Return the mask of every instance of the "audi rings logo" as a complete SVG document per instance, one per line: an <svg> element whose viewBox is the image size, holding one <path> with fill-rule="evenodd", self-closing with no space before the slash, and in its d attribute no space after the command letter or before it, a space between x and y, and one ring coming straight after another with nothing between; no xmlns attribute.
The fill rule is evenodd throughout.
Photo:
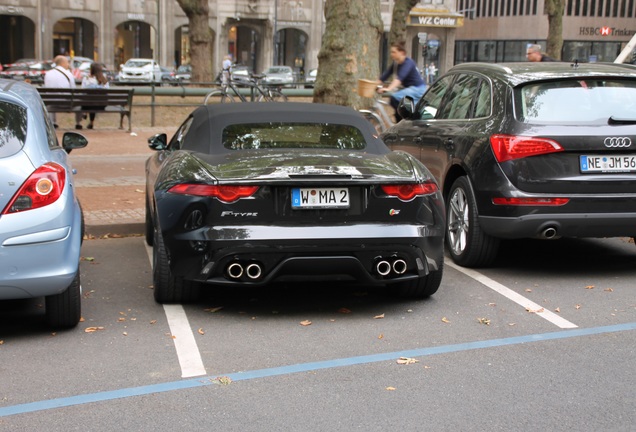
<svg viewBox="0 0 636 432"><path fill-rule="evenodd" d="M626 148L631 146L632 142L630 138L628 137L607 137L604 141L604 145L609 148Z"/></svg>

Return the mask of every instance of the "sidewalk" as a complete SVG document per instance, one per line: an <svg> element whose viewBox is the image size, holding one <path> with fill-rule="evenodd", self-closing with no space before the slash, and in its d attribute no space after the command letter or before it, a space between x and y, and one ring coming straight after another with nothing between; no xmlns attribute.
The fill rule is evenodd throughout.
<svg viewBox="0 0 636 432"><path fill-rule="evenodd" d="M143 234L145 219L145 175L144 168L145 160L154 152L148 148L147 139L154 134L164 132L170 137L176 129L175 125L163 128L158 127L152 128L148 127L136 128L131 134L124 130L109 128L80 131L90 141L86 148L73 151L70 155L71 164L76 173L74 178L78 196L83 209L86 227L86 234L97 237L109 234L118 235ZM58 133L59 140L66 130L60 129Z"/></svg>

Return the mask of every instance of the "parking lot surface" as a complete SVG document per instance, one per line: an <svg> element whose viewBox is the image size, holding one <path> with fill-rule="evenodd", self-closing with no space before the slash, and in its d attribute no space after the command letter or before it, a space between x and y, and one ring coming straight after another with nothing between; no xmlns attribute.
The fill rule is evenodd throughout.
<svg viewBox="0 0 636 432"><path fill-rule="evenodd" d="M42 302L11 302L0 305L0 372L4 378L0 397L0 430L110 430L124 426L138 430L209 430L210 425L227 430L422 430L422 425L431 430L631 430L636 419L634 358L636 309L633 292L636 280L636 252L634 244L624 239L511 242L497 266L470 273L449 264L439 292L428 301L400 301L380 291L327 284L286 285L236 292L210 290L195 304L162 306L153 302L150 251L139 236L87 239L82 251L83 320L75 330L53 333L42 327ZM535 309L523 307L506 289L540 307ZM545 310L558 315L571 326L545 318Z"/></svg>

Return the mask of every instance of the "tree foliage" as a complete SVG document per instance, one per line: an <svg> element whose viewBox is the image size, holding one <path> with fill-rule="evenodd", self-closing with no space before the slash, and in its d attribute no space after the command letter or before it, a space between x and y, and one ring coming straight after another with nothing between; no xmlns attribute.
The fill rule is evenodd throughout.
<svg viewBox="0 0 636 432"><path fill-rule="evenodd" d="M358 95L357 91L358 79L365 79L376 80L379 75L379 41L384 29L380 12L380 0L326 0L324 7L326 26L322 41L322 45L318 55L319 69L314 91L314 102L328 103L359 108L365 104Z"/></svg>
<svg viewBox="0 0 636 432"><path fill-rule="evenodd" d="M410 12L419 2L419 0L395 0L393 9L391 26L389 36L389 44L402 41L406 41L407 20Z"/></svg>
<svg viewBox="0 0 636 432"><path fill-rule="evenodd" d="M561 60L561 53L563 45L563 25L562 23L565 5L565 0L545 0L544 11L548 17L548 31L546 51L547 55L557 60Z"/></svg>
<svg viewBox="0 0 636 432"><path fill-rule="evenodd" d="M212 50L213 42L212 32L209 26L209 5L208 0L177 0L178 4L187 16L189 24L190 58L190 63L192 67L192 73L191 80L194 82L211 82L213 79Z"/></svg>

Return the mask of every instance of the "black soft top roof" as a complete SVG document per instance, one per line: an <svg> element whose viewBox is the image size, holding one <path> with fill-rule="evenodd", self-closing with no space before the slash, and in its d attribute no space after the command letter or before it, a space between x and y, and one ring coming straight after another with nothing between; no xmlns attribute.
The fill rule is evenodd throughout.
<svg viewBox="0 0 636 432"><path fill-rule="evenodd" d="M259 103L252 103L216 104L202 106L194 110L191 114L193 121L188 132L182 149L209 154L235 151L226 149L222 146L222 132L227 125L239 124L277 122L290 123L324 123L350 125L355 127L361 131L367 143L366 152L382 154L389 151L385 145L375 134L375 129L363 116L352 108L335 105L310 103L281 102Z"/></svg>

